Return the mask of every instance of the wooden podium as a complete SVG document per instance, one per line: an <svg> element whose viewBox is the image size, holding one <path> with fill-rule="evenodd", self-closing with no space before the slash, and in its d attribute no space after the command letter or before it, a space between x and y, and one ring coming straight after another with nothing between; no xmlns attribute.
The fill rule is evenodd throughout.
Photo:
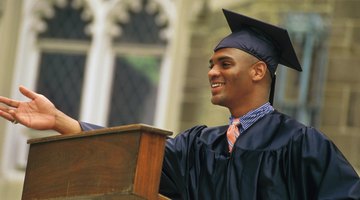
<svg viewBox="0 0 360 200"><path fill-rule="evenodd" d="M84 132L76 135L61 135L29 140L30 147L22 197L23 200L35 199L74 200L96 199L97 200L128 200L147 199L151 200L168 198L159 195L158 192L166 137L172 133L149 126L140 124L134 125L122 126L102 129Z"/></svg>

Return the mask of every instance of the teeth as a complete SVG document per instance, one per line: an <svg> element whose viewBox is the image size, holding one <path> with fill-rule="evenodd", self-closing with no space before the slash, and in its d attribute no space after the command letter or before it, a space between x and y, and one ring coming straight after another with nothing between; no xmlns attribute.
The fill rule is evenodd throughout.
<svg viewBox="0 0 360 200"><path fill-rule="evenodd" d="M223 85L223 83L212 83L211 86L212 88L219 87Z"/></svg>

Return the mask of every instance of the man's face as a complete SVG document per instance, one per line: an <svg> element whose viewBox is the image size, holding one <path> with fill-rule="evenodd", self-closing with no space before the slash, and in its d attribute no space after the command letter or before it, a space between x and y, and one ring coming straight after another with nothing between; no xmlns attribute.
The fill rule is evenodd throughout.
<svg viewBox="0 0 360 200"><path fill-rule="evenodd" d="M225 48L219 50L214 53L210 60L210 69L208 73L209 83L210 81L211 91L212 95L211 102L216 105L224 106L230 109L236 108L240 104L245 101L251 100L251 95L254 91L253 90L253 82L251 78L252 65L258 61L258 59L251 55L245 52L238 49L232 48Z"/></svg>

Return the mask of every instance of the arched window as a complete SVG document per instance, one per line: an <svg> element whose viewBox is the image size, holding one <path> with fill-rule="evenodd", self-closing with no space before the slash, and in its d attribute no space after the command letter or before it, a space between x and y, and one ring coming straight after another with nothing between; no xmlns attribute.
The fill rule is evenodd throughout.
<svg viewBox="0 0 360 200"><path fill-rule="evenodd" d="M113 47L115 50L115 66L111 94L108 125L110 126L134 123L140 123L153 124L158 90L158 85L160 82L160 71L162 59L166 46L166 40L161 35L162 28L166 27L166 21L160 22L156 22L156 18L160 16L158 8L149 9L149 4L147 0L143 0L141 5L136 9L128 10L129 16L127 22L119 22L117 25L120 29L121 34L114 39Z"/></svg>
<svg viewBox="0 0 360 200"><path fill-rule="evenodd" d="M80 7L68 0L63 4L54 6L53 17L45 18L46 30L38 35L38 41L40 53L39 69L36 82L36 88L37 92L42 94L49 98L60 110L74 118L79 118L80 104L87 52L87 50L90 46L90 37L85 31L89 20L83 20L81 16L84 9Z"/></svg>
<svg viewBox="0 0 360 200"><path fill-rule="evenodd" d="M177 112L168 112L169 99L174 97L178 90L171 90L169 86L171 81L173 87L179 85L179 81L173 78L177 72L170 53L175 53L174 41L177 19L174 1L164 0L88 0L28 0L22 9L24 14L20 30L17 57L13 81L11 98L24 99L17 89L19 85L24 85L48 97L61 110L72 117L85 121L105 126L111 126L132 123L145 123L157 126L166 124L165 120L176 119L172 116ZM26 140L33 137L48 136L47 132L42 135L37 131L31 130L21 126L13 126L9 124L6 128L6 132L3 162L7 175L23 178L27 156L27 148Z"/></svg>

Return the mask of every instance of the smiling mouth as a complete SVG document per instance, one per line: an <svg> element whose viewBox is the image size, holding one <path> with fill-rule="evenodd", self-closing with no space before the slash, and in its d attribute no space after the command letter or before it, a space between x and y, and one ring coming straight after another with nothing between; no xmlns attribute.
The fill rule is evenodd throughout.
<svg viewBox="0 0 360 200"><path fill-rule="evenodd" d="M224 85L224 83L211 83L211 88L215 88L220 87Z"/></svg>

